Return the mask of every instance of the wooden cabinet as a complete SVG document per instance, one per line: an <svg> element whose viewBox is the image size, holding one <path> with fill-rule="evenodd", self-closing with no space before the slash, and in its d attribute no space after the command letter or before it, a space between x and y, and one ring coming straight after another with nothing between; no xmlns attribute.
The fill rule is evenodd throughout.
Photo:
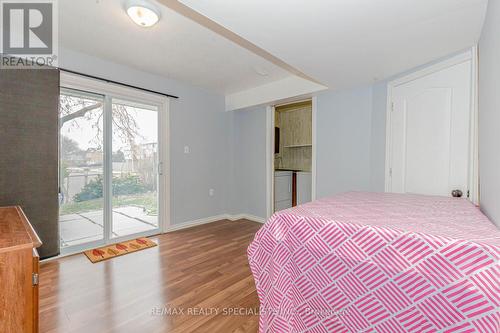
<svg viewBox="0 0 500 333"><path fill-rule="evenodd" d="M38 332L38 276L39 258L36 248L41 245L41 241L24 214L20 207L0 207L0 333L27 333Z"/></svg>
<svg viewBox="0 0 500 333"><path fill-rule="evenodd" d="M294 170L311 171L312 163L312 101L307 101L288 105L276 107L275 124L280 129L274 136L279 135L279 139L275 139L275 143L279 141L279 152L278 161L274 161L277 168Z"/></svg>

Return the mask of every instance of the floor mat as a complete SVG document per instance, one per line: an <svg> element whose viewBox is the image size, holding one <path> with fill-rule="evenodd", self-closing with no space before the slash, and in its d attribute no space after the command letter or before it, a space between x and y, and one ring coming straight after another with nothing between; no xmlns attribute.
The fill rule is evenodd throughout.
<svg viewBox="0 0 500 333"><path fill-rule="evenodd" d="M115 257L138 251L156 246L158 245L153 241L147 238L139 238L137 239L123 242L94 249L83 252L93 264L94 263L109 259Z"/></svg>

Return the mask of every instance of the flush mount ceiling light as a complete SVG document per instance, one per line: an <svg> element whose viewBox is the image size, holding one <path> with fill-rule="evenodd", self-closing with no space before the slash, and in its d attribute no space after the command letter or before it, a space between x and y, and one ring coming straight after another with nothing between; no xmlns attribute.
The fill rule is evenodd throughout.
<svg viewBox="0 0 500 333"><path fill-rule="evenodd" d="M150 27L157 23L160 17L159 10L153 5L148 1L138 0L134 0L127 3L127 13L134 22L140 26L145 27Z"/></svg>

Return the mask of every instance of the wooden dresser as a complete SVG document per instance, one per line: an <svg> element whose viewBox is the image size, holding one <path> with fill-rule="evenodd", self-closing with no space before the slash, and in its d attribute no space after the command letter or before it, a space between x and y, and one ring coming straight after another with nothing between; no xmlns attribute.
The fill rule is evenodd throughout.
<svg viewBox="0 0 500 333"><path fill-rule="evenodd" d="M17 207L0 207L0 333L25 333L38 332L38 281L39 257L36 249L41 245L41 241L27 219L21 208Z"/></svg>

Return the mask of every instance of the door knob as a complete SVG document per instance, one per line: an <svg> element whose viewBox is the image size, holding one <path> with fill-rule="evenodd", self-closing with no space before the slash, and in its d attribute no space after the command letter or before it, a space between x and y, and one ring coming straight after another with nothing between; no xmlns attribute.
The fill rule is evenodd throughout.
<svg viewBox="0 0 500 333"><path fill-rule="evenodd" d="M454 197L459 198L463 196L463 192L460 190L456 189L452 191L451 194Z"/></svg>

